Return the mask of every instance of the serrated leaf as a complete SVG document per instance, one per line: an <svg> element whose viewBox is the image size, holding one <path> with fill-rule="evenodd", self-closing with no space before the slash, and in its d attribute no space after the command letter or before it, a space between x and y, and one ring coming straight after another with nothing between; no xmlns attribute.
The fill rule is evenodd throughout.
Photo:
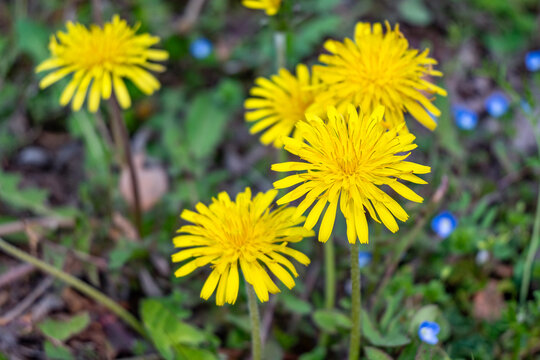
<svg viewBox="0 0 540 360"><path fill-rule="evenodd" d="M206 341L207 335L202 331L182 321L171 311L157 299L147 299L142 302L140 311L143 322L156 348L165 359L178 359L180 355L179 351L186 351L190 353L199 345ZM204 357L200 359L215 359L215 357L208 357L213 354L209 353L204 353Z"/></svg>
<svg viewBox="0 0 540 360"><path fill-rule="evenodd" d="M313 319L320 329L331 333L336 331L340 328L351 328L351 322L349 317L340 312L336 310L317 310L313 315Z"/></svg>
<svg viewBox="0 0 540 360"><path fill-rule="evenodd" d="M387 354L381 350L378 349L373 347L365 347L364 349L366 353L366 356L368 360L392 360L392 358Z"/></svg>
<svg viewBox="0 0 540 360"><path fill-rule="evenodd" d="M48 319L38 324L38 328L47 336L51 338L55 339L59 341L63 341L67 340L76 335L82 331L88 326L90 322L90 318L88 312L84 312L74 316L66 321L60 321L56 320Z"/></svg>

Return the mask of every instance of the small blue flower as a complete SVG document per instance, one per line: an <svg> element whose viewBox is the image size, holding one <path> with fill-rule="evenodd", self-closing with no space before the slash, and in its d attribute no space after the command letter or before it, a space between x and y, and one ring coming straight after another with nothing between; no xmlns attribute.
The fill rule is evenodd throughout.
<svg viewBox="0 0 540 360"><path fill-rule="evenodd" d="M425 321L420 324L418 331L418 335L420 340L431 345L434 345L438 343L437 335L439 334L440 330L440 326L435 322Z"/></svg>
<svg viewBox="0 0 540 360"><path fill-rule="evenodd" d="M486 263L489 259L490 255L489 251L488 251L484 249L482 250L480 250L476 255L476 256L475 260L478 265L482 265Z"/></svg>
<svg viewBox="0 0 540 360"><path fill-rule="evenodd" d="M534 72L540 70L540 50L534 50L536 51L531 51L526 54L525 59L525 63L526 67L529 71Z"/></svg>
<svg viewBox="0 0 540 360"><path fill-rule="evenodd" d="M431 222L431 226L434 232L443 239L446 238L453 232L457 225L457 219L453 214L448 211L443 211L433 218Z"/></svg>
<svg viewBox="0 0 540 360"><path fill-rule="evenodd" d="M372 253L368 251L360 251L359 254L359 267L362 268L366 266L371 262L372 258Z"/></svg>
<svg viewBox="0 0 540 360"><path fill-rule="evenodd" d="M478 120L478 115L473 111L466 107L459 105L453 106L453 111L456 124L460 129L467 130L471 130L475 128L477 124Z"/></svg>
<svg viewBox="0 0 540 360"><path fill-rule="evenodd" d="M204 59L208 57L212 52L212 43L207 39L203 37L201 37L191 42L189 49L192 56L197 59Z"/></svg>
<svg viewBox="0 0 540 360"><path fill-rule="evenodd" d="M508 111L509 107L509 101L503 93L499 92L495 92L486 99L485 103L485 107L487 111L491 116L496 118L501 116Z"/></svg>
<svg viewBox="0 0 540 360"><path fill-rule="evenodd" d="M529 102L525 99L521 99L520 104L522 110L527 114L531 114L532 112L532 108Z"/></svg>

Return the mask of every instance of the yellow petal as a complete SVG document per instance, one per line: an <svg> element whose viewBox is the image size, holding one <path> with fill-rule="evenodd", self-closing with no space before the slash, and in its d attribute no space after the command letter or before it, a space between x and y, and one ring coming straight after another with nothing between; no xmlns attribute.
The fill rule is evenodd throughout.
<svg viewBox="0 0 540 360"><path fill-rule="evenodd" d="M128 109L131 105L131 100L128 91L124 82L118 75L114 74L113 75L113 83L115 94L119 104L123 109Z"/></svg>
<svg viewBox="0 0 540 360"><path fill-rule="evenodd" d="M205 282L201 291L200 296L202 298L206 300L210 299L209 298L213 293L218 283L221 276L221 275L218 271L214 270L213 270Z"/></svg>

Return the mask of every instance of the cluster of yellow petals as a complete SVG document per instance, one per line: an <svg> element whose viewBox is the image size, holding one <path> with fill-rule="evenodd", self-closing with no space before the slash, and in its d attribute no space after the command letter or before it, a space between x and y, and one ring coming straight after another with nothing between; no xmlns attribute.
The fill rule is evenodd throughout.
<svg viewBox="0 0 540 360"><path fill-rule="evenodd" d="M404 113L408 113L428 129L434 130L437 125L432 116L439 116L440 112L424 94L437 94L446 96L445 90L429 82L429 76L442 76L441 72L433 69L433 65L437 64L436 60L428 56L429 48L422 52L409 48L409 43L400 31L397 24L393 30L386 22L386 33L381 23L361 23L356 24L354 41L347 38L342 42L330 39L323 45L330 54L321 54L318 60L325 65L314 66L314 71L327 86L328 93L335 99L338 109L343 110L344 104L351 103L367 113L373 112L378 105L385 106L384 126L390 129L404 123ZM406 125L403 130L407 130Z"/></svg>
<svg viewBox="0 0 540 360"><path fill-rule="evenodd" d="M270 207L277 194L276 190L257 194L253 199L250 188L246 188L244 192L238 194L234 203L225 191L220 193L208 207L201 203L196 204L196 211L184 210L180 216L194 225L184 225L178 231L179 235L174 238L175 247L182 249L171 257L174 262L183 262L190 259L174 273L178 278L187 275L198 268L211 264L212 270L199 295L206 300L212 295L217 287L216 302L218 306L226 303L235 304L239 287L239 269L247 282L252 285L260 301L268 301L270 293L276 293L280 291L269 275L268 270L290 289L295 285L293 277L298 275L293 264L285 255L294 259L304 265L308 265L310 261L304 254L289 247L288 244L301 241L304 237L313 236L313 232L302 227L303 217L292 217L295 207L281 207L270 212Z"/></svg>
<svg viewBox="0 0 540 360"><path fill-rule="evenodd" d="M110 99L113 88L116 98L123 109L131 106L131 99L124 81L124 77L130 80L144 93L149 95L160 88L160 83L148 70L160 72L165 70L165 66L150 61L162 61L168 59L168 53L163 50L149 48L158 43L160 39L147 33L136 35L137 27L129 27L127 23L115 15L112 20L101 27L94 25L89 29L79 23L67 22L67 32L59 31L56 36L52 35L49 46L51 57L44 61L35 70L39 72L56 69L41 80L40 87L45 88L67 76L73 74L71 80L65 88L60 97L60 104L64 106L71 101L73 110L77 111L81 108L88 93L88 111L95 112L99 109L100 99Z"/></svg>
<svg viewBox="0 0 540 360"><path fill-rule="evenodd" d="M326 206L326 211L322 219L319 232L319 241L326 242L330 236L334 225L338 205L346 220L348 242L354 243L359 239L360 243L368 243L368 227L365 213L366 209L375 221L382 222L392 232L399 230L395 218L405 222L408 216L404 209L390 196L380 189L381 185L386 185L402 196L412 201L422 203L423 199L400 181L407 181L419 184L427 183L415 175L429 173L431 168L405 160L416 146L413 142L416 137L409 133L400 132L402 125L389 130L385 129L381 124L385 109L379 105L372 114L358 112L352 104L346 104L344 112L338 112L334 106L329 108L327 122L316 116L308 116L308 122L298 122L298 129L307 143L289 137L284 139L285 149L306 162L286 162L272 165L273 171L298 172L275 182L274 187L278 189L299 185L276 202L283 205L305 196L297 208L294 216L301 216L311 205L315 204L309 213L304 225L306 229L313 229Z"/></svg>
<svg viewBox="0 0 540 360"><path fill-rule="evenodd" d="M255 79L255 86L251 88L250 93L251 97L246 100L244 106L246 110L245 117L246 121L254 124L249 131L253 134L263 131L260 141L265 145L272 143L276 147L282 147L282 137L291 136L301 141L300 133L295 127L297 122L304 120L306 112L318 114L322 116L326 109L321 112L325 104L331 104L324 101L323 87L315 76L311 76L307 66L300 64L296 68L296 75L292 74L287 70L282 68L277 75L273 75L269 79L262 77Z"/></svg>
<svg viewBox="0 0 540 360"><path fill-rule="evenodd" d="M242 3L245 7L258 10L264 10L268 16L273 16L280 10L281 0L242 0Z"/></svg>

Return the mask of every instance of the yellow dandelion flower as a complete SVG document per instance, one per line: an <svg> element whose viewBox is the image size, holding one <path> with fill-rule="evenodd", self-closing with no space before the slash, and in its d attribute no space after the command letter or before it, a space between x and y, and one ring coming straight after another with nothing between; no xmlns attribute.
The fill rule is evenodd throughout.
<svg viewBox="0 0 540 360"><path fill-rule="evenodd" d="M124 77L130 80L144 93L149 95L160 88L160 83L148 70L160 72L165 70L164 66L149 61L162 61L168 59L168 53L163 50L149 48L160 41L159 37L146 34L135 35L139 26L131 27L116 14L110 22L101 27L94 25L89 29L79 23L67 22L67 32L60 31L51 37L49 46L51 57L44 61L36 68L36 72L56 69L44 77L40 82L40 87L43 89L73 73L71 80L65 88L60 97L60 105L65 106L72 100L72 109L77 112L82 106L89 88L88 103L88 111L95 112L99 109L100 98L109 99L113 89L121 108L130 108L131 100L126 86L124 82Z"/></svg>
<svg viewBox="0 0 540 360"><path fill-rule="evenodd" d="M277 75L273 75L269 79L262 77L255 79L255 85L250 91L251 97L245 101L245 121L254 123L249 132L253 134L264 131L260 139L263 144L267 145L271 143L276 147L282 147L282 137L288 136L292 133L294 138L300 139L300 133L295 130L295 124L305 118L305 112L312 112L318 115L323 115L324 110L321 114L322 105L330 102L318 79L310 74L307 66L300 64L296 67L296 77L287 70L282 68Z"/></svg>
<svg viewBox="0 0 540 360"><path fill-rule="evenodd" d="M248 8L260 10L264 10L268 16L272 16L276 14L279 10L281 4L281 0L242 0L242 5Z"/></svg>
<svg viewBox="0 0 540 360"><path fill-rule="evenodd" d="M174 238L175 247L183 248L171 257L174 263L191 259L174 272L176 277L183 277L198 268L211 263L212 270L199 295L206 300L212 295L217 286L216 303L221 306L226 303L235 304L239 287L239 268L246 281L253 286L258 298L263 302L268 301L270 293L276 293L280 291L269 275L268 270L290 289L296 284L292 278L298 275L293 264L284 255L291 257L304 265L308 265L310 261L303 253L288 247L288 243L300 242L304 237L313 236L313 232L298 225L303 222L305 218L290 219L295 211L294 207L281 207L271 212L269 207L277 194L276 190L257 194L252 200L250 187L238 195L233 203L226 192L220 193L208 207L200 203L196 205L197 212L186 210L182 211L181 218L194 224L182 226L177 232L182 233Z"/></svg>
<svg viewBox="0 0 540 360"><path fill-rule="evenodd" d="M322 54L319 59L325 66L315 66L314 70L329 87L328 91L341 103L353 103L367 113L371 113L379 104L385 107L384 127L391 128L404 123L404 113L408 112L418 121L432 131L437 125L429 113L439 117L440 112L423 93L445 95L446 91L428 81L427 76L442 76L441 72L433 69L433 65L438 64L435 59L428 57L429 48L420 53L414 49L410 49L407 39L401 33L397 24L393 30L386 21L386 33L384 33L382 24L357 23L354 41L347 38L342 42L330 40L325 43L325 48L332 54Z"/></svg>
<svg viewBox="0 0 540 360"><path fill-rule="evenodd" d="M281 172L292 171L299 172L274 182L274 188L281 189L301 184L278 200L277 204L285 204L305 196L297 208L294 216L300 216L315 202L304 224L307 229L312 229L318 221L327 203L329 204L322 219L319 234L319 241L326 242L331 235L338 205L346 220L348 242L354 243L359 239L360 243L368 243L368 227L365 212L365 208L374 220L383 223L391 232L396 232L398 228L395 218L405 222L408 216L404 209L391 197L378 187L386 185L405 198L415 202L423 202L422 198L398 180L422 184L427 182L413 174L424 174L430 172L430 167L404 161L417 146L413 143L415 136L409 133L399 133L402 125L387 131L380 123L384 115L384 108L380 106L369 116L357 111L351 104L346 104L346 112L340 113L333 107L328 108L328 121L326 122L315 116L308 116L308 122L299 122L297 126L308 143L291 138L284 138L285 149L307 162L286 162L272 165L272 170Z"/></svg>

